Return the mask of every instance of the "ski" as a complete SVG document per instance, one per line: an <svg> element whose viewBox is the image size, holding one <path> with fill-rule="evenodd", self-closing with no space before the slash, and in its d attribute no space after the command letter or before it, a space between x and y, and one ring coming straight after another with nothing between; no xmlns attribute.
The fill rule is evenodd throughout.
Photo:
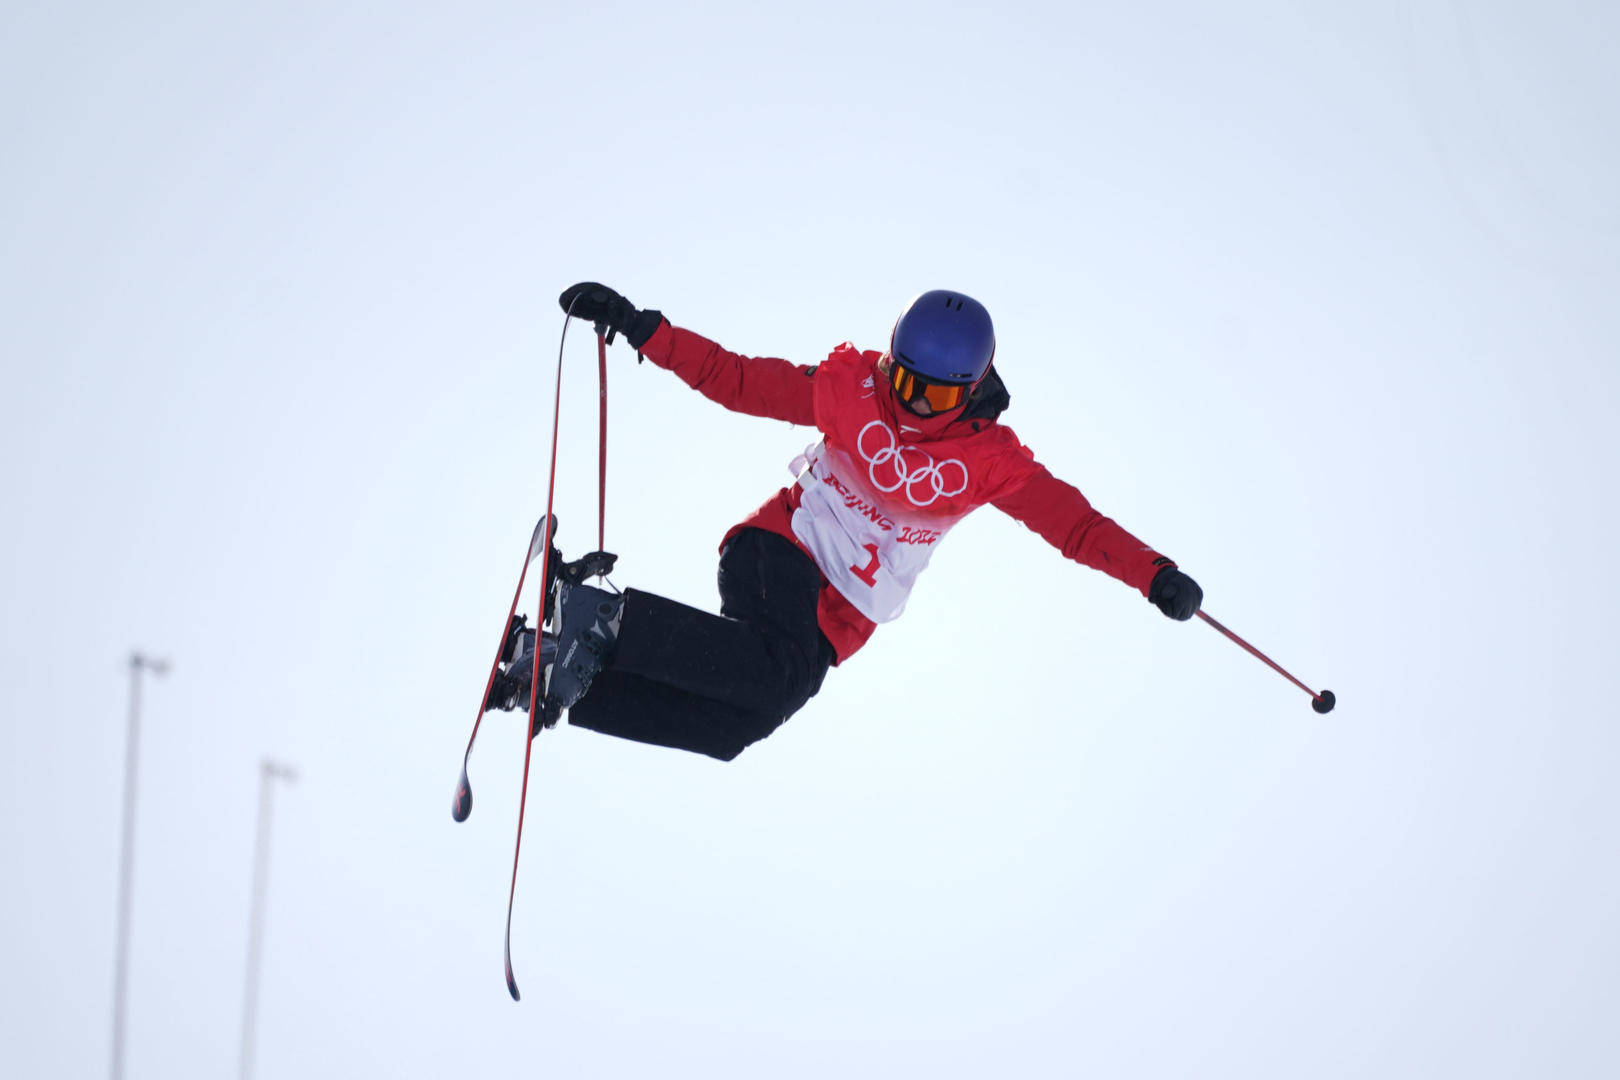
<svg viewBox="0 0 1620 1080"><path fill-rule="evenodd" d="M468 770L470 758L501 664L511 660L522 630L526 627L526 617L518 616L517 609L529 571L535 559L545 553L556 554L551 540L556 528L556 516L546 515L537 523L528 545L508 614L503 622L500 641L488 675L478 711L464 755L463 765L453 800L452 815L456 822L466 821L473 807ZM550 605L551 581L546 581L542 593L542 623Z"/></svg>
<svg viewBox="0 0 1620 1080"><path fill-rule="evenodd" d="M468 764L484 713L488 710L502 663L515 664L522 658L521 647L527 632L535 635L529 693L530 738L526 740L505 929L504 953L506 986L513 1001L521 1000L512 963L512 925L534 735L557 722L561 711L548 702L545 686L548 669L546 624L556 614L555 589L562 578L578 583L591 576L607 576L617 558L601 549L566 565L552 542L557 523L553 512L560 426L562 368L569 318L565 315L554 386L546 509L528 545L518 581L466 749L452 805L452 818L460 823L469 817L472 803ZM598 548L605 547L605 527L607 407L606 326L597 326L600 393ZM537 625L531 630L516 612L530 566L537 557L541 559L541 581ZM505 705L508 695L515 690L507 679L500 704Z"/></svg>

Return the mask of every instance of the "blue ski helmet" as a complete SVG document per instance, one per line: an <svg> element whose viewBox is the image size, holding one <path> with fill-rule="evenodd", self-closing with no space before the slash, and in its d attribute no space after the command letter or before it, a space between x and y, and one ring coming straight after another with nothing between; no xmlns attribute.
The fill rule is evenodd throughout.
<svg viewBox="0 0 1620 1080"><path fill-rule="evenodd" d="M991 317L983 304L961 293L948 290L930 290L913 299L894 325L889 354L907 371L930 382L963 385L977 383L989 369L995 350L995 339Z"/></svg>

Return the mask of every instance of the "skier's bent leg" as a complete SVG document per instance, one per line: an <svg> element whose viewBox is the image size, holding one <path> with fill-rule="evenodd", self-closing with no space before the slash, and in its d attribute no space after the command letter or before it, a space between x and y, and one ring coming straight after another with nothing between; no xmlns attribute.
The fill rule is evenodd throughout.
<svg viewBox="0 0 1620 1080"><path fill-rule="evenodd" d="M573 725L657 745L672 746L731 761L744 748L771 733L817 692L836 655L817 625L817 603L823 580L813 561L793 543L774 533L744 528L725 546L718 571L723 613L717 616L637 589L627 590L612 660L569 714Z"/></svg>
<svg viewBox="0 0 1620 1080"><path fill-rule="evenodd" d="M749 712L610 668L602 673L586 695L569 712L569 725L656 746L685 750L728 762L737 757L745 748L774 731L787 717Z"/></svg>
<svg viewBox="0 0 1620 1080"><path fill-rule="evenodd" d="M610 669L630 674L751 713L763 713L784 716L800 707L818 688L824 670L794 642L777 638L753 625L693 608L665 598L632 589L627 590L618 646Z"/></svg>
<svg viewBox="0 0 1620 1080"><path fill-rule="evenodd" d="M817 602L822 579L813 562L796 545L773 533L746 528L731 540L722 555L719 572L723 614L717 616L650 593L627 589L613 668L748 712L786 718L817 692L834 655L817 623Z"/></svg>

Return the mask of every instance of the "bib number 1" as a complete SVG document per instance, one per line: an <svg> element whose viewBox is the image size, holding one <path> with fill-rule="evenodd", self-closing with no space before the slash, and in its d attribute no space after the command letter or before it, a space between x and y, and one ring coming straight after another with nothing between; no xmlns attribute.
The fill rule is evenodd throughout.
<svg viewBox="0 0 1620 1080"><path fill-rule="evenodd" d="M864 566L853 565L848 569L870 588L876 588L876 575L880 568L879 551L878 545L874 543L866 543L863 548L871 555L870 561Z"/></svg>

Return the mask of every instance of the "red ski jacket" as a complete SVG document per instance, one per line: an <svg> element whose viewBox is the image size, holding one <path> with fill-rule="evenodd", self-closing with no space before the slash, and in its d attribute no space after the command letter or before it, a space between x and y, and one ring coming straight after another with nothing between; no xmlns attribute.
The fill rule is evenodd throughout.
<svg viewBox="0 0 1620 1080"><path fill-rule="evenodd" d="M1008 400L992 372L960 414L924 421L900 407L875 368L883 354L842 343L819 365L795 365L784 359L742 356L665 320L641 349L642 354L709 398L736 412L817 427L823 438L792 463L798 479L725 534L727 540L744 526L768 529L790 539L815 560L824 577L817 610L821 627L841 662L861 648L879 623L899 616L912 585L940 540L956 522L978 507L990 503L1043 537L1066 557L1110 575L1146 595L1157 570L1174 563L1095 510L1082 493L1047 470L997 417Z"/></svg>

